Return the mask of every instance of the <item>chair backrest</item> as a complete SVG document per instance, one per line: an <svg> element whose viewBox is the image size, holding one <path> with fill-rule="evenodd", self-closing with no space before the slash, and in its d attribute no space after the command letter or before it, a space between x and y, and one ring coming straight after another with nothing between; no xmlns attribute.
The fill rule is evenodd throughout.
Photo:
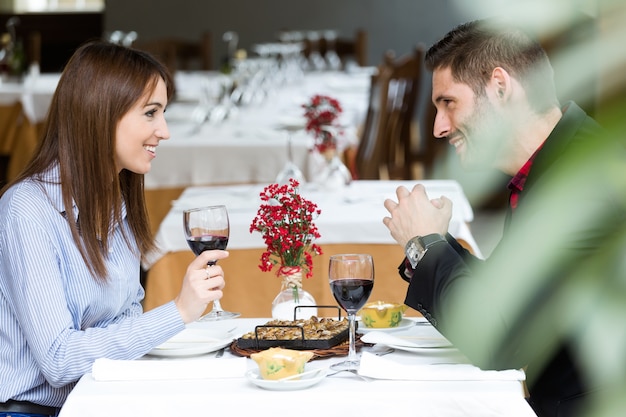
<svg viewBox="0 0 626 417"><path fill-rule="evenodd" d="M361 29L357 30L353 39L339 38L335 41L335 51L344 63L351 58L360 66L368 66L367 55L367 32Z"/></svg>
<svg viewBox="0 0 626 417"><path fill-rule="evenodd" d="M386 53L376 75L372 77L366 121L356 155L355 165L356 169L356 176L360 179L381 179L381 170L386 170L389 179L412 179L411 165L407 161L411 155L412 139L411 130L421 79L423 55L423 49L420 45L410 53L396 59L392 52Z"/></svg>
<svg viewBox="0 0 626 417"><path fill-rule="evenodd" d="M431 95L432 87L429 87L424 101L418 111L419 134L418 136L419 142L414 148L412 154L412 163L420 163L424 178L433 178L435 175L436 162L444 158L448 150L449 146L447 141L435 138L433 134L434 123L436 115L436 109L431 100Z"/></svg>
<svg viewBox="0 0 626 417"><path fill-rule="evenodd" d="M37 146L39 137L38 127L30 123L23 111L22 104L18 101L11 105L5 106L0 106L0 125L7 127L0 132L0 184L10 180L17 176L30 160Z"/></svg>
<svg viewBox="0 0 626 417"><path fill-rule="evenodd" d="M192 64L196 63L197 69L204 70L212 70L212 40L210 31L204 31L198 41L185 40L173 37L167 37L144 41L138 40L133 44L134 48L149 52L163 62L170 70L173 74L176 70L187 70L194 69Z"/></svg>
<svg viewBox="0 0 626 417"><path fill-rule="evenodd" d="M367 113L366 118L355 157L353 176L357 179L379 179L381 166L383 165L383 156L386 151L380 138L386 121L384 117L387 91L389 83L389 71L385 68L381 66L376 74L372 75L369 96Z"/></svg>

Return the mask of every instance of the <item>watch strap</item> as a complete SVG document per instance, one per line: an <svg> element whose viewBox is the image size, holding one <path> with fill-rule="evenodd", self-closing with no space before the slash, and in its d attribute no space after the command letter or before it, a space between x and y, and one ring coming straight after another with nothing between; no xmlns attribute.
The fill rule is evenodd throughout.
<svg viewBox="0 0 626 417"><path fill-rule="evenodd" d="M443 235L437 233L433 233L419 238L421 242L423 248L426 250L431 246L439 242L447 242L447 241Z"/></svg>

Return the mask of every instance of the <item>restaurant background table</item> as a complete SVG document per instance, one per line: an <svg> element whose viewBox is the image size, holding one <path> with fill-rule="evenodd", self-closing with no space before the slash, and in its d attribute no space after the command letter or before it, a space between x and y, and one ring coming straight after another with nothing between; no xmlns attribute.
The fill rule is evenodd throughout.
<svg viewBox="0 0 626 417"><path fill-rule="evenodd" d="M37 77L29 76L19 82L11 80L0 81L0 158L6 159L6 172L0 173L0 182L3 178L6 173L6 179L11 180L25 167L37 146L39 137L42 132L43 124L55 89L58 82L58 74L43 74ZM4 167L4 163L0 165Z"/></svg>
<svg viewBox="0 0 626 417"><path fill-rule="evenodd" d="M343 110L339 120L344 127L342 138L344 146L356 143L359 127L365 118L372 68L366 68L350 73L334 71L308 72L295 81L283 82L268 89L262 101L236 107L230 107L231 114L224 120L204 123L198 129L193 120L193 114L202 98L203 85L208 82L215 82L224 76L217 72L176 72L177 100L168 106L166 114L170 131L170 139L160 143L150 171L145 176L145 191L152 229L155 233L159 224L169 210L168 202L178 197L186 187L191 186L273 182L288 160L288 145L290 134L292 160L310 181L313 172L319 170L314 153L310 152L313 142L312 136L304 132L303 106L314 94L327 94L340 100Z"/></svg>
<svg viewBox="0 0 626 417"><path fill-rule="evenodd" d="M153 199L166 197L189 186L218 184L259 183L273 181L288 159L286 127L304 126L303 105L315 94L328 94L338 99L344 109L340 119L345 131L343 137L347 144L356 142L356 130L365 118L372 68L364 68L350 73L335 71L307 72L297 79L268 81L256 94L262 98L231 107L226 119L209 121L199 125L194 119L194 112L205 97L203 93L211 83L224 82L228 77L216 71L179 71L175 72L176 98L168 105L166 116L170 130L170 139L160 143L151 171L145 175L145 190L166 190L165 194L157 194ZM54 73L25 78L22 82L0 82L0 110L20 101L31 124L41 123L45 118L61 74ZM301 129L292 133L293 160L307 175L312 168L311 154L312 138Z"/></svg>
<svg viewBox="0 0 626 417"><path fill-rule="evenodd" d="M459 184L452 180L426 180L422 181L354 181L345 189L334 191L322 190L311 184L301 186L302 195L318 205L322 213L315 221L322 237L316 242L323 248L323 255L313 257L313 278L303 280L303 287L312 294L318 305L336 305L329 288L327 273L329 256L339 253L371 253L374 259L376 277L371 300L403 302L407 285L398 275L397 268L404 256L403 249L393 239L382 221L387 212L383 205L385 198L395 198L396 188L401 185L411 188L418 182L424 184L431 199L446 195L453 203L453 213L449 230L452 235L462 239L480 256L480 250L475 242L468 225L473 219L473 211ZM225 272L226 283L222 304L226 310L241 312L244 317L263 317L271 315L271 302L280 290L281 281L273 272L262 272L258 267L264 247L261 233L250 233L249 228L261 202L259 195L264 185L248 185L212 187L190 187L176 200L160 226L156 239L159 250L150 256L144 265L147 270L145 308L149 310L172 299L178 294L187 265L194 257L184 237L182 227L182 209L224 203L229 211L230 224L229 257L219 262ZM411 310L408 315L418 313Z"/></svg>
<svg viewBox="0 0 626 417"><path fill-rule="evenodd" d="M183 380L120 381L95 381L90 373L83 376L69 396L59 417L101 417L118 416L146 417L208 415L265 417L287 412L299 416L333 416L358 414L368 416L408 416L529 417L536 416L524 398L522 381L514 380L501 381L489 380L432 380L428 381L398 380L381 380L365 381L349 373L343 373L330 377L307 389L286 392L266 390L255 386L244 377ZM397 350L384 358L403 364L464 363L462 356L454 349L435 349L417 354ZM253 330L255 325L266 323L267 319L251 318L208 323L194 323L189 326L233 331L236 337ZM311 361L307 367L325 367L346 357L337 357ZM228 350L220 361L232 359L232 355ZM257 367L250 358L247 365L250 370ZM215 353L207 353L205 357L214 357ZM422 322L418 326L430 326Z"/></svg>
<svg viewBox="0 0 626 417"><path fill-rule="evenodd" d="M305 119L303 106L314 94L328 94L340 100L343 110L339 120L344 127L343 140L348 144L356 142L356 129L364 120L368 99L371 71L348 73L335 71L305 73L300 79L278 85L270 84L260 101L235 107L227 105L221 111L232 110L227 119L205 122L198 129L192 115L202 97L203 82L219 82L224 76L214 72L176 72L176 83L179 100L169 105L166 113L171 139L160 142L151 170L145 176L145 186L147 190L217 184L264 183L273 181L288 159L288 134L285 128L291 128L293 161L307 176L311 168L311 158L312 136L304 132Z"/></svg>
<svg viewBox="0 0 626 417"><path fill-rule="evenodd" d="M21 102L25 113L31 123L35 124L42 122L45 118L61 74L51 73L53 74L40 74L36 76L29 76L20 81L0 82L0 106L7 106L19 101Z"/></svg>

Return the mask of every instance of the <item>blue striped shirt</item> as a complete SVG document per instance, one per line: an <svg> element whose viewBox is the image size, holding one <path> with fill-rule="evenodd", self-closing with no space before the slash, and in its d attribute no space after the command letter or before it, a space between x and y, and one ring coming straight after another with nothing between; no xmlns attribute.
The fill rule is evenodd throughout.
<svg viewBox="0 0 626 417"><path fill-rule="evenodd" d="M63 216L64 209L58 177L58 168L53 168L41 177L46 181L26 180L10 188L0 200L0 403L10 399L28 401L47 406L60 407L75 384L84 374L90 372L95 359L104 357L114 359L136 359L185 328L173 301L144 314L140 303L145 293L139 282L140 260L137 248L130 250L122 234L132 236L124 210L123 222L112 228L111 246L106 261L108 275L106 283L97 281L92 277L73 240L66 220ZM78 215L75 205L72 210Z"/></svg>

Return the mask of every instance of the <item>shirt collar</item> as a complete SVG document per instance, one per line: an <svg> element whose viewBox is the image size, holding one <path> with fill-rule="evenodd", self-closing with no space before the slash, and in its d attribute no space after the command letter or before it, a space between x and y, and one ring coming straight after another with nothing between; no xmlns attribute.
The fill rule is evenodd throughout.
<svg viewBox="0 0 626 417"><path fill-rule="evenodd" d="M63 203L62 188L60 177L60 169L57 163L49 169L38 175L37 179L39 183L48 197L51 203L59 213L65 217L67 209ZM124 201L122 201L121 210L121 218L125 219L127 215L126 205ZM78 219L79 214L79 210L72 198L72 208L75 218Z"/></svg>

